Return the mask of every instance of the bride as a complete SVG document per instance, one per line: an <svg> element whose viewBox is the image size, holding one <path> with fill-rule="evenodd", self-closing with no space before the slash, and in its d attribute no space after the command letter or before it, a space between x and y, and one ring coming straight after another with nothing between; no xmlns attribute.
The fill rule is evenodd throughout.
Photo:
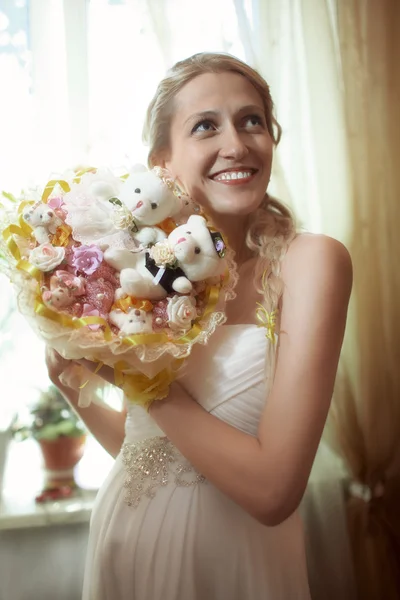
<svg viewBox="0 0 400 600"><path fill-rule="evenodd" d="M251 67L228 55L204 53L177 63L159 86L146 114L145 135L149 144L149 164L167 168L185 190L211 216L215 226L225 233L236 253L239 270L237 297L227 306L227 322L214 333L207 346L196 346L180 379L172 385L168 399L151 404L149 412L131 404L123 414L93 404L87 409L78 408L77 392L60 384L59 377L67 363L51 349L47 354L49 374L101 444L117 459L97 498L92 517L83 596L87 600L309 600L303 533L298 511L329 409L345 325L352 280L351 260L342 244L323 235L297 234L290 211L267 194L274 146L279 142L281 130L274 117L268 84ZM103 376L113 381L111 373L104 369Z"/></svg>

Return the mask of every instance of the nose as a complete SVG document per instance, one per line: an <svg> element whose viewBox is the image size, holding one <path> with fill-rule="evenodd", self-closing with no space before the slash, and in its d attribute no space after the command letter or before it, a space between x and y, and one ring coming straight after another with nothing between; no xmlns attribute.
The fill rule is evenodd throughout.
<svg viewBox="0 0 400 600"><path fill-rule="evenodd" d="M249 154L249 150L243 138L233 125L226 129L222 138L222 143L220 151L220 156L225 159L229 159L237 161L242 159Z"/></svg>

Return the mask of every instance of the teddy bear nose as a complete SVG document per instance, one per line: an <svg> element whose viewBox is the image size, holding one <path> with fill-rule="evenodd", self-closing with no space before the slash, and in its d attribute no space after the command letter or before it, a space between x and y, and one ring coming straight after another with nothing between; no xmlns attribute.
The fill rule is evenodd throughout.
<svg viewBox="0 0 400 600"><path fill-rule="evenodd" d="M135 309L134 313L136 317L137 316L141 316L139 315L141 314L139 309Z"/></svg>
<svg viewBox="0 0 400 600"><path fill-rule="evenodd" d="M139 208L143 206L143 202L141 201L139 201L136 206L136 208Z"/></svg>
<svg viewBox="0 0 400 600"><path fill-rule="evenodd" d="M180 242L185 242L186 240L186 238L184 237L182 237L177 240L177 244L182 243Z"/></svg>

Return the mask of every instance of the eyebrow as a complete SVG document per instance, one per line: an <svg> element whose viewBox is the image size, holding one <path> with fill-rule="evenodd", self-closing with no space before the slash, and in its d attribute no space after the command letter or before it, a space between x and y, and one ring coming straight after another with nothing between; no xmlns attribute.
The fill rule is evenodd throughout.
<svg viewBox="0 0 400 600"><path fill-rule="evenodd" d="M206 110L201 112L190 115L185 121L184 124L185 125L189 122L196 122L201 120L208 119L216 118L221 115L221 111L211 110ZM249 112L261 112L265 117L265 111L263 107L258 105L247 105L240 108L237 112L238 115Z"/></svg>

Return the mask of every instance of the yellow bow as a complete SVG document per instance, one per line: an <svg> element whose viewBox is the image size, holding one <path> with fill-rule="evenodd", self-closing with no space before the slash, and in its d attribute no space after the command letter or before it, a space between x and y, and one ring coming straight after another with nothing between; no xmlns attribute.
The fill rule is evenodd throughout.
<svg viewBox="0 0 400 600"><path fill-rule="evenodd" d="M53 236L50 243L54 246L68 246L69 238L72 232L72 228L67 224L63 223L62 225L57 228L56 232Z"/></svg>
<svg viewBox="0 0 400 600"><path fill-rule="evenodd" d="M268 312L264 306L260 303L257 303L256 317L259 322L258 327L264 327L266 330L266 337L273 343L275 343L275 333L277 317L279 313L278 309Z"/></svg>
<svg viewBox="0 0 400 600"><path fill-rule="evenodd" d="M121 388L129 401L142 406L147 410L152 403L157 400L164 400L168 395L170 386L176 377L177 370L184 360L175 360L172 367L167 367L152 378L148 378L145 374L139 373L132 375L123 373L123 369L127 367L123 361L116 364L114 368L115 380L115 384Z"/></svg>
<svg viewBox="0 0 400 600"><path fill-rule="evenodd" d="M161 222L162 223L157 224L157 227L161 229L168 235L178 226L172 218L168 218Z"/></svg>
<svg viewBox="0 0 400 600"><path fill-rule="evenodd" d="M145 312L149 312L153 310L153 304L148 300L141 300L130 296L126 296L116 301L113 305L111 310L119 309L126 313L128 312L130 308L135 308L140 310L144 310Z"/></svg>

